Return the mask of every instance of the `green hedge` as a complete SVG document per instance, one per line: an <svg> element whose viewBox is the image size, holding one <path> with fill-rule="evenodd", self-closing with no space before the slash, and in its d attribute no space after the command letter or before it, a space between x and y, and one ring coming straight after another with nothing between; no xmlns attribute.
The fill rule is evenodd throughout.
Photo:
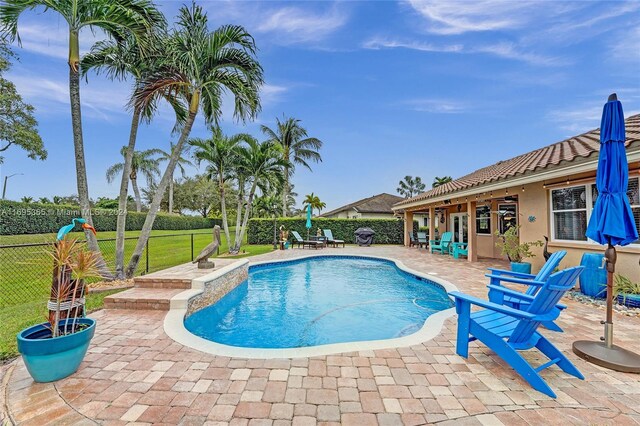
<svg viewBox="0 0 640 426"><path fill-rule="evenodd" d="M355 230L362 227L367 227L375 230L374 244L404 244L404 221L397 219L346 219L324 218L314 218L312 222L311 235L316 235L318 228L332 230L334 238L343 240L347 243L355 243ZM273 242L273 219L267 219L255 218L248 221L247 239L249 244L269 244ZM277 224L278 230L282 224L288 231L297 230L304 239L307 235L306 218L277 218ZM417 223L414 223L414 232L417 228Z"/></svg>
<svg viewBox="0 0 640 426"><path fill-rule="evenodd" d="M0 204L0 235L36 234L57 232L60 227L70 223L72 218L81 217L79 207L48 204L26 203L2 200ZM216 224L221 225L221 220L191 216L168 215L159 213L154 222L153 229L160 230L177 230L211 228ZM117 210L93 209L92 211L94 226L98 231L116 231ZM126 230L141 230L146 217L146 213L127 212Z"/></svg>

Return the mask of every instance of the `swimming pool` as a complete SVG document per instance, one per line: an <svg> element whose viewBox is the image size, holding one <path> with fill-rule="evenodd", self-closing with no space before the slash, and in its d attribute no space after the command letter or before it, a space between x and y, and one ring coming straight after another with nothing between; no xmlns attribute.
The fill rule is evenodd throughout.
<svg viewBox="0 0 640 426"><path fill-rule="evenodd" d="M347 256L318 256L289 261L258 265L249 267L249 278L213 305L200 310L184 319L184 327L196 336L225 345L249 348L297 348L335 343L391 339L409 335L421 329L429 316L452 307L452 302L442 286L430 280L405 272L388 260Z"/></svg>

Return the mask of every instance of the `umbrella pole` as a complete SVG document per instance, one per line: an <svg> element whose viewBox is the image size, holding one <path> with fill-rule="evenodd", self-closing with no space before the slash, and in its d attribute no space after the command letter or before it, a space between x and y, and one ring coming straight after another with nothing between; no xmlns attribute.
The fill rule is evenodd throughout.
<svg viewBox="0 0 640 426"><path fill-rule="evenodd" d="M614 246L609 243L605 253L607 276L607 288L606 311L606 320L604 324L604 337L605 345L610 349L613 345L613 302L614 292L613 285L615 266L617 259L617 254Z"/></svg>

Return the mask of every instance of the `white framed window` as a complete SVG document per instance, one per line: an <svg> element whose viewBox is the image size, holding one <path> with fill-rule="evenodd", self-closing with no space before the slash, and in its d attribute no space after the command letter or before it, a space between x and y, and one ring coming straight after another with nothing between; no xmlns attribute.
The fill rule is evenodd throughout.
<svg viewBox="0 0 640 426"><path fill-rule="evenodd" d="M598 193L595 183L584 184L550 190L550 220L553 239L563 241L588 241L585 233ZM640 178L635 177L629 179L627 195L628 195L636 225L640 230ZM640 239L634 243L640 245Z"/></svg>

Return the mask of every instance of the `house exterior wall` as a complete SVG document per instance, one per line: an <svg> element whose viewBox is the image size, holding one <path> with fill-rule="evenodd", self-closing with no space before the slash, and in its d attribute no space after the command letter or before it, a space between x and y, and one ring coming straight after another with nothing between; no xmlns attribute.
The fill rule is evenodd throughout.
<svg viewBox="0 0 640 426"><path fill-rule="evenodd" d="M544 188L542 182L525 186L525 193L520 194L519 202L520 206L521 232L521 241L531 241L542 239L545 234L550 237L548 251L552 252L560 250L567 250L567 255L560 266L565 267L579 265L583 253L604 253L605 246L588 242L576 242L554 241L551 234L551 213L549 189ZM617 253L616 273L627 276L633 281L640 281L640 246L635 245L624 247L616 247ZM528 260L532 263L534 272L540 269L543 263L542 248L534 248L535 257ZM579 176L568 176L567 180L572 181L579 178ZM537 219L533 222L527 221L530 214ZM576 183L567 185L572 187ZM592 181L587 179L586 184Z"/></svg>
<svg viewBox="0 0 640 426"><path fill-rule="evenodd" d="M583 253L604 253L605 247L591 242L573 241L555 241L552 234L551 217L550 192L552 188L545 188L543 182L535 182L527 185L507 188L504 194L518 195L518 223L520 227L520 242L543 240L545 235L549 237L548 252L567 250L567 255L560 266L565 267L579 265ZM495 199L483 200L483 196L490 196L480 192L477 205L490 205L491 215L490 226L491 234L476 234L477 252L478 257L504 258L496 244L498 237L494 234L498 226L497 210L502 202ZM633 281L640 281L640 245L633 245L625 247L617 247L617 254L616 273L627 276ZM449 230L450 214L458 212L458 204L461 204L460 212L466 212L466 205L465 198L457 199L454 194L452 198L452 204L446 208L446 214L445 223L438 223L438 235ZM553 189L584 183L588 184L595 181L595 171L587 174L575 175L569 175L565 179L571 183L567 185L553 186ZM543 247L535 247L531 250L536 256L526 260L532 263L532 272L537 272L544 263ZM636 171L631 178L638 176ZM494 197L499 195L494 193Z"/></svg>

